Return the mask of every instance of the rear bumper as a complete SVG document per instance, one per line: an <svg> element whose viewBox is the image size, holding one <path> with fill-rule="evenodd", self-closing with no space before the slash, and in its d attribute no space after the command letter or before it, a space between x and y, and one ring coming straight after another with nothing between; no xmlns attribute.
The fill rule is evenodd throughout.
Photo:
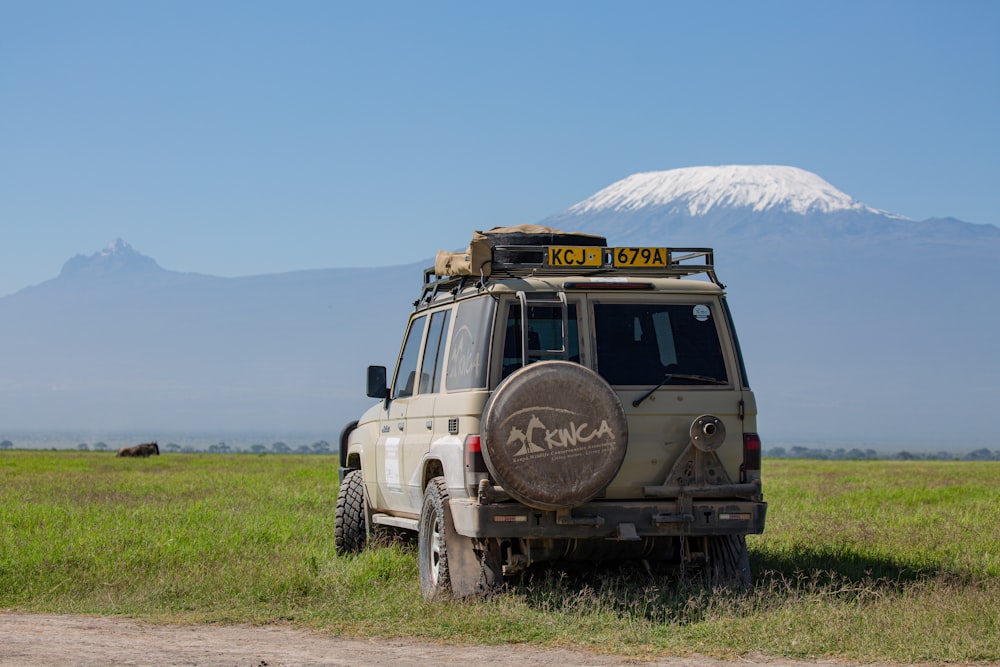
<svg viewBox="0 0 1000 667"><path fill-rule="evenodd" d="M631 540L652 537L741 535L763 533L767 503L760 501L718 499L652 502L648 501L601 501L588 503L570 510L552 511L538 510L516 503L481 504L476 498L458 498L448 501L457 533L472 538L530 538Z"/></svg>

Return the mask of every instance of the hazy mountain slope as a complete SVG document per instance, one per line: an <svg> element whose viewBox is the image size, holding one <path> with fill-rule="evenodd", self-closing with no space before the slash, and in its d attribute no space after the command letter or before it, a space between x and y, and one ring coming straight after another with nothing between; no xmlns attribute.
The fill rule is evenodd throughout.
<svg viewBox="0 0 1000 667"><path fill-rule="evenodd" d="M761 412L760 425L765 442L858 441L895 446L965 449L981 443L997 446L994 409L1000 354L995 342L1000 327L995 288L1000 282L1000 228L948 219L912 221L865 206L814 175L788 167L713 167L635 175L542 222L562 229L605 235L612 245L715 246L719 275L725 283ZM168 271L119 240L99 253L70 258L58 277L0 300L0 428L50 428L309 431L335 435L373 401L364 396L364 368L369 364L393 365L405 322L429 259L407 266L372 269L331 269L229 279ZM468 239L440 238L436 247L461 248Z"/></svg>
<svg viewBox="0 0 1000 667"><path fill-rule="evenodd" d="M130 249L135 257L110 257L102 254L70 260L59 278L0 299L0 320L11 324L0 329L0 347L13 353L0 357L0 425L31 427L93 425L109 428L149 425L164 428L328 429L332 419L357 412L370 402L364 395L364 367L370 363L389 363L398 346L409 303L417 295L413 286L425 264L376 270L332 269L230 279L164 271Z"/></svg>

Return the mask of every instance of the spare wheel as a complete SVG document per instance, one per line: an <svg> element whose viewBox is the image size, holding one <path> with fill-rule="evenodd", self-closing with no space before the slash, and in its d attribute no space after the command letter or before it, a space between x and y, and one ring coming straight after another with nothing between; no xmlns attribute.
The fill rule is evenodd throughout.
<svg viewBox="0 0 1000 667"><path fill-rule="evenodd" d="M600 493L612 480L622 465L628 444L627 422L622 405L613 389L595 372L578 364L562 361L541 361L517 370L495 390L484 408L482 427L482 450L488 468L498 483L515 499L531 507L544 510L565 509L585 503Z"/></svg>

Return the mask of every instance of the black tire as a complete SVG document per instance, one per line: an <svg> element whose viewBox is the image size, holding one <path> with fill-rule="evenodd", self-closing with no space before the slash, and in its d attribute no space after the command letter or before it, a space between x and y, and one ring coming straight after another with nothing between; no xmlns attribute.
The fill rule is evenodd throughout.
<svg viewBox="0 0 1000 667"><path fill-rule="evenodd" d="M428 600L445 599L452 597L451 579L448 560L448 520L447 507L448 495L444 477L436 477L431 480L426 488L419 522L418 541L418 553L420 584L423 597Z"/></svg>
<svg viewBox="0 0 1000 667"><path fill-rule="evenodd" d="M490 240L494 246L507 246L507 249L494 249L493 254L494 261L500 263L521 263L538 264L543 261L543 253L516 249L511 246L569 246L602 247L607 245L606 238L594 235L558 232L517 232L505 231L511 228L499 228L498 232L492 230L483 232Z"/></svg>
<svg viewBox="0 0 1000 667"><path fill-rule="evenodd" d="M487 230L482 233L496 245L524 245L533 246L556 245L566 245L592 247L602 247L607 245L606 238L601 236L585 234L561 232L557 231L540 233L500 231Z"/></svg>
<svg viewBox="0 0 1000 667"><path fill-rule="evenodd" d="M444 477L436 477L429 482L425 491L418 532L418 556L421 591L427 601L480 596L502 583L501 547L497 540L475 540L457 533L452 519L447 488Z"/></svg>
<svg viewBox="0 0 1000 667"><path fill-rule="evenodd" d="M489 471L511 497L526 505L541 510L566 509L583 504L602 492L618 472L624 460L628 444L628 426L624 411L616 393L597 373L581 365L564 361L540 361L515 371L493 392L484 409L482 424L482 451Z"/></svg>
<svg viewBox="0 0 1000 667"><path fill-rule="evenodd" d="M339 489L336 505L334 533L336 552L341 555L360 552L367 544L367 503L365 498L363 477L361 470L351 470L346 475Z"/></svg>
<svg viewBox="0 0 1000 667"><path fill-rule="evenodd" d="M707 583L712 586L718 586L740 590L753 586L745 535L732 535L730 536L720 536L709 538L707 546L708 552L705 573Z"/></svg>

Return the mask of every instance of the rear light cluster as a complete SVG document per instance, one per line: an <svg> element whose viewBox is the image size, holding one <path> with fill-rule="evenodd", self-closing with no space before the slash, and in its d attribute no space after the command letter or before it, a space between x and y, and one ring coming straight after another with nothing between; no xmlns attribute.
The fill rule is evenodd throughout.
<svg viewBox="0 0 1000 667"><path fill-rule="evenodd" d="M744 481L760 480L761 476L761 441L759 435L755 433L745 433L743 437L743 466L742 466Z"/></svg>
<svg viewBox="0 0 1000 667"><path fill-rule="evenodd" d="M481 448L481 439L479 435L470 434L466 436L464 443L465 484L468 495L475 498L478 494L478 489L481 481L489 478L489 474Z"/></svg>

